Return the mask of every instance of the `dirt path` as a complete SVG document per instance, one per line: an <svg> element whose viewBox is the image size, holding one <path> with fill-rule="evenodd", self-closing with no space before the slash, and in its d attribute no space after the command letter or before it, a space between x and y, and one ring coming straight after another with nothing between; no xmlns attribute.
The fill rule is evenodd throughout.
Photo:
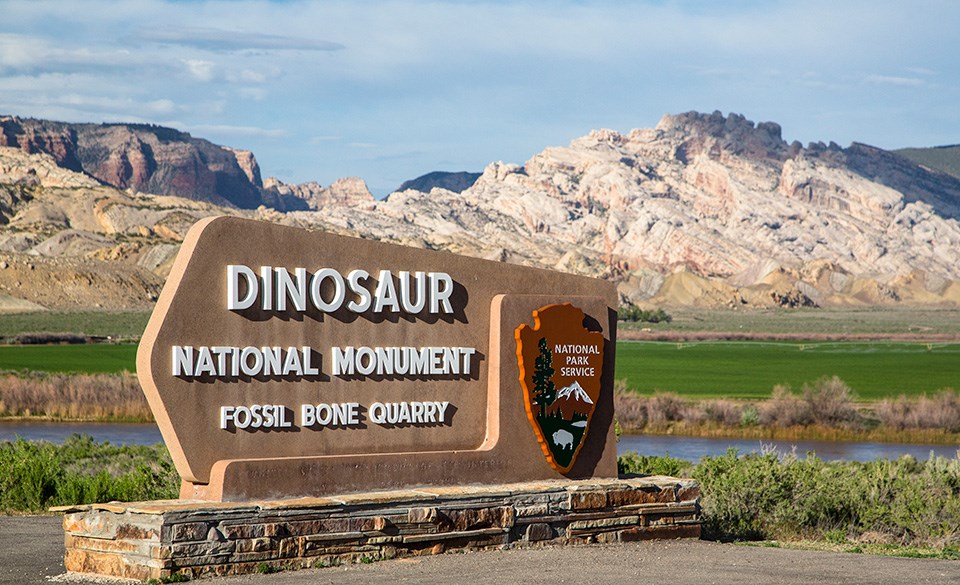
<svg viewBox="0 0 960 585"><path fill-rule="evenodd" d="M667 583L671 585L705 585L715 583L747 583L751 585L805 584L809 583L918 584L960 583L960 561L941 561L741 546L687 540L524 550L493 551L395 560L363 565L203 580L211 585L274 585L357 584L373 582L430 584L473 583L483 584L632 583ZM62 576L63 534L59 517L0 517L0 584L38 585L53 582L90 583L98 580Z"/></svg>

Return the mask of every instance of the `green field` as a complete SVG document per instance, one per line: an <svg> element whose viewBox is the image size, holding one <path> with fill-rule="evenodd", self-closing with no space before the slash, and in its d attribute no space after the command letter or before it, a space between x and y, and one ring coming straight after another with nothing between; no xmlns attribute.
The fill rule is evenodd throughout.
<svg viewBox="0 0 960 585"><path fill-rule="evenodd" d="M948 387L960 390L960 344L932 344L888 342L695 342L685 343L620 341L617 345L616 377L626 379L629 387L643 394L651 394L658 390L673 392L689 398L734 398L755 399L768 398L774 385L787 384L797 391L806 383L811 383L823 376L838 376L864 400L875 400L902 394L911 395L934 392Z"/></svg>
<svg viewBox="0 0 960 585"><path fill-rule="evenodd" d="M118 373L125 370L134 372L137 346L133 344L80 344L69 345L0 346L0 371L19 371L23 370L53 372L104 373Z"/></svg>

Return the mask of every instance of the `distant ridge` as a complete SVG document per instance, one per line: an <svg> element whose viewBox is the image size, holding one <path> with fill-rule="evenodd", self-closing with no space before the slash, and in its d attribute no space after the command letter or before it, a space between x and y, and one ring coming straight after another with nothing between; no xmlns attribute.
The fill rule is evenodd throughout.
<svg viewBox="0 0 960 585"><path fill-rule="evenodd" d="M411 180L406 181L396 190L401 192L410 189L425 193L429 193L434 188L440 188L457 193L459 193L473 186L482 173L460 172L454 172L434 171Z"/></svg>
<svg viewBox="0 0 960 585"><path fill-rule="evenodd" d="M960 179L960 145L947 145L927 148L906 148L893 151L898 154L905 157L918 164L933 169L938 170Z"/></svg>

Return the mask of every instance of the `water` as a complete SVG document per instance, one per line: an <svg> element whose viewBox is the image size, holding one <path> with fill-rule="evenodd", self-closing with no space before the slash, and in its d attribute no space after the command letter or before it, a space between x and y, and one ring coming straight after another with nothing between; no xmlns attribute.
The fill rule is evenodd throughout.
<svg viewBox="0 0 960 585"><path fill-rule="evenodd" d="M788 453L794 450L801 456L813 451L820 459L866 461L884 458L894 459L907 454L922 460L927 459L931 453L950 458L957 457L958 445L936 445L810 441L785 441L652 435L622 435L618 444L618 453L635 452L645 455L666 455L695 462L704 456L723 455L731 446L742 454L759 453L762 449L775 447L780 453ZM60 443L73 434L87 434L98 442L109 442L115 445L133 444L138 445L151 445L163 441L156 424L39 422L12 422L0 421L0 440L14 440L18 436L28 440L43 440Z"/></svg>
<svg viewBox="0 0 960 585"><path fill-rule="evenodd" d="M906 444L855 442L769 440L648 435L622 435L618 444L618 454L634 451L644 455L666 455L694 462L698 461L701 457L723 455L731 446L742 454L759 453L763 450L774 448L782 455L794 451L801 458L811 451L821 459L830 460L869 461L879 459L895 459L903 455L910 455L920 460L928 459L931 454L951 458L957 457L958 445Z"/></svg>
<svg viewBox="0 0 960 585"><path fill-rule="evenodd" d="M156 423L86 423L64 422L14 422L0 421L0 440L15 440L18 436L28 440L43 440L55 443L61 443L72 434L81 434L90 435L96 442L109 442L115 445L152 445L163 441Z"/></svg>

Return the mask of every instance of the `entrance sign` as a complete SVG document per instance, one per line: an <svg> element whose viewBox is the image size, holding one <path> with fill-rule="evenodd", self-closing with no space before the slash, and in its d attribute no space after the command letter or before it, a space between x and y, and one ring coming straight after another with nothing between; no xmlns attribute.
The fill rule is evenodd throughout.
<svg viewBox="0 0 960 585"><path fill-rule="evenodd" d="M182 480L181 498L225 500L306 496L430 485L494 483L560 478L616 477L612 385L617 296L614 284L595 279L229 217L200 220L187 235L139 346L137 373Z"/></svg>

